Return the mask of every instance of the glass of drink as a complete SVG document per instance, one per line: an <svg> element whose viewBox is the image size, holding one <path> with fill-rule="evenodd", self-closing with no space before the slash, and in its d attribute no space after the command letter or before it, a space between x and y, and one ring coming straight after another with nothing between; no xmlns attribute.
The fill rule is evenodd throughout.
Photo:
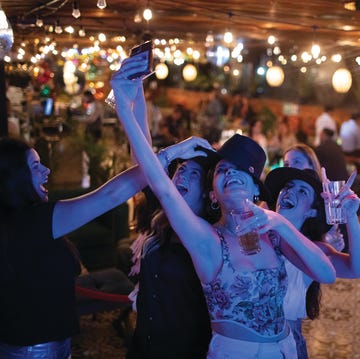
<svg viewBox="0 0 360 359"><path fill-rule="evenodd" d="M344 209L343 209L337 196L346 182L342 180L340 181L331 181L327 180L326 182L323 182L323 190L327 195L324 200L325 206L326 220L328 224L332 225L337 224L346 223L346 218Z"/></svg>
<svg viewBox="0 0 360 359"><path fill-rule="evenodd" d="M243 222L254 215L250 209L247 203L248 199L242 201L241 206L237 208L230 211L234 224L234 231L238 238L238 244L239 242L241 252L246 255L252 255L258 253L261 249L259 239L259 235L255 229L253 229L248 232L244 234L240 234L240 232L243 227Z"/></svg>

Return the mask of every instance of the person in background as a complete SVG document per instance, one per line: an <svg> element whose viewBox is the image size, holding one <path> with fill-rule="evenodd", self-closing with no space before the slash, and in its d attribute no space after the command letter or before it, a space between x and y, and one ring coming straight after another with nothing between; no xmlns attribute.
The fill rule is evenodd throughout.
<svg viewBox="0 0 360 359"><path fill-rule="evenodd" d="M94 141L98 141L101 137L102 133L103 109L102 104L96 100L94 95L91 90L86 90L83 94L83 105L85 109L86 121L85 135L90 136Z"/></svg>
<svg viewBox="0 0 360 359"><path fill-rule="evenodd" d="M184 139L184 130L185 132L184 124L185 126L184 110L181 105L175 105L172 111L169 115L165 117L159 125L159 134L161 138L162 147L165 147L171 145Z"/></svg>
<svg viewBox="0 0 360 359"><path fill-rule="evenodd" d="M316 154L312 148L305 144L299 143L289 147L284 151L283 155L284 167L292 167L300 169L304 169L309 168L315 170L321 177L321 167L318 159Z"/></svg>
<svg viewBox="0 0 360 359"><path fill-rule="evenodd" d="M330 180L344 180L348 178L349 174L347 168L345 156L340 146L333 140L334 132L332 129L324 128L320 135L320 144L314 150L317 157L319 161L321 166L325 168L327 176Z"/></svg>
<svg viewBox="0 0 360 359"><path fill-rule="evenodd" d="M322 113L316 118L315 123L315 132L314 145L315 147L319 145L320 143L320 135L323 129L326 128L330 129L334 131L334 140L336 140L337 136L337 126L336 122L332 116L330 115L333 111L333 107L328 105L326 106L325 106Z"/></svg>
<svg viewBox="0 0 360 359"><path fill-rule="evenodd" d="M226 115L227 121L232 128L241 128L242 130L247 129L248 124L246 116L247 107L242 96L240 91L234 91L231 98L227 111Z"/></svg>
<svg viewBox="0 0 360 359"><path fill-rule="evenodd" d="M351 116L351 118L341 124L340 131L341 146L344 153L347 155L358 157L360 156L360 112L354 112Z"/></svg>
<svg viewBox="0 0 360 359"><path fill-rule="evenodd" d="M224 127L223 118L224 113L225 113L223 104L220 98L220 91L216 88L212 88L208 95L208 99L202 103L201 107L198 114L198 120L200 128L200 132L201 136L207 140L212 144L218 143L221 137L221 134Z"/></svg>
<svg viewBox="0 0 360 359"><path fill-rule="evenodd" d="M336 271L336 276L342 278L358 278L360 274L360 261L358 257L360 252L360 244L358 240L360 233L360 228L356 213L360 203L360 199L350 188L355 176L351 176L347 184L340 195L341 205L346 208L347 222L346 227L349 236L350 248L349 254L341 253L322 240L322 236L328 229L325 218L324 201L322 197L322 185L319 175L313 169L300 169L289 167L282 167L272 171L266 176L265 184L276 200L275 210L293 223L307 238L315 242L329 258ZM288 287L284 301L284 310L286 318L291 327L297 346L298 359L307 359L308 355L305 340L302 333L302 322L304 318L315 319L319 316L321 292L319 284L286 259L286 268L289 279Z"/></svg>
<svg viewBox="0 0 360 359"><path fill-rule="evenodd" d="M248 136L251 138L261 146L265 152L266 154L267 150L267 140L265 135L263 134L262 129L262 121L259 119L255 119L250 123L248 131Z"/></svg>
<svg viewBox="0 0 360 359"><path fill-rule="evenodd" d="M280 162L280 160L283 156L286 149L297 144L297 139L295 133L291 130L288 117L285 116L278 120L277 129L268 141L268 146L272 162Z"/></svg>
<svg viewBox="0 0 360 359"><path fill-rule="evenodd" d="M220 208L220 220L213 225L196 215L187 204L182 195L164 172L137 124L132 112L134 83L115 74L111 81L117 104L117 110L137 161L141 167L153 192L158 198L171 225L190 254L196 271L202 283L212 323L213 334L207 358L279 358L293 358L296 350L292 336L286 326L282 308L283 295L286 291L286 273L280 253L284 253L315 279L330 283L334 281L334 270L329 261L319 248L308 240L280 215L250 203L265 193L259 178L264 166L266 157L261 147L249 137L236 134L225 143L218 152L219 160L215 167L210 194L211 205L214 210ZM244 221L242 230L258 228L261 244L261 251L253 256L246 256L239 251L239 244L230 212L241 198L247 200L254 215ZM202 139L198 139L198 143L203 149L198 151L201 155L212 150L210 145ZM189 153L193 155L197 147L193 147ZM268 233L270 229L274 229L270 237ZM253 316L254 312L262 314Z"/></svg>
<svg viewBox="0 0 360 359"><path fill-rule="evenodd" d="M145 93L147 116L150 131L152 139L156 142L160 134L159 132L159 128L160 124L163 119L163 117L160 109L156 103L155 100L155 92L148 89Z"/></svg>

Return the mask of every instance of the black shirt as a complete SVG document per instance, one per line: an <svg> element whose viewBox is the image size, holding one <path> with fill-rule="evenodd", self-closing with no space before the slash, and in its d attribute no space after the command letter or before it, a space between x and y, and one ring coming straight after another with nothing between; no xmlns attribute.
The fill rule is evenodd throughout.
<svg viewBox="0 0 360 359"><path fill-rule="evenodd" d="M141 270L139 280L139 291L137 299L137 323L134 338L133 348L129 351L128 358L158 358L197 359L206 358L207 349L211 336L210 322L207 308L201 285L193 266L191 258L183 246L178 242L168 240L160 245L155 238L144 247L144 251L141 263Z"/></svg>

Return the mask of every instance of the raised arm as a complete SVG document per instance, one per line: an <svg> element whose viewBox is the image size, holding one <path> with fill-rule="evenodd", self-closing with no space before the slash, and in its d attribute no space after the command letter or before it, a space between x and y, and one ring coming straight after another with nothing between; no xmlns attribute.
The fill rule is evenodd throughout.
<svg viewBox="0 0 360 359"><path fill-rule="evenodd" d="M281 240L280 244L282 253L296 266L311 278L319 282L326 283L333 283L335 280L335 271L329 259L317 245L304 236L301 232L297 230L293 224L280 214L273 211L262 208L253 204L251 204L254 215L253 221L257 220L256 226L260 226L258 230L261 235L271 230L275 230L280 236Z"/></svg>
<svg viewBox="0 0 360 359"><path fill-rule="evenodd" d="M124 202L141 190L146 186L146 182L138 166L134 166L113 178L97 189L83 196L67 200L58 201L55 206L53 220L53 232L54 238L58 238L78 228L91 220L117 206ZM147 141L151 142L151 139L146 117L146 109L142 83L139 81L133 83L132 92L128 94L132 100L132 105L134 108L134 115L137 122ZM146 67L148 62L140 57L133 57L125 59L118 73L118 77L126 77L139 70L139 67ZM167 166L166 160L162 158L162 165Z"/></svg>
<svg viewBox="0 0 360 359"><path fill-rule="evenodd" d="M117 110L137 161L141 168L147 181L154 193L158 198L173 228L176 232L193 259L194 265L199 276L202 281L207 282L214 278L215 273L221 262L221 254L218 236L211 225L193 213L181 195L168 177L142 132L131 110L133 104L127 94L131 93L139 80L128 80L118 76L115 74L111 82L115 94L117 106ZM198 145L211 149L207 141L197 138L192 138L169 148L163 153L165 157L172 157L173 150L178 146L184 146L188 157L182 157L185 159L200 155L203 152L194 150Z"/></svg>
<svg viewBox="0 0 360 359"><path fill-rule="evenodd" d="M336 271L336 276L342 278L360 278L360 227L357 212L359 207L360 201L359 197L350 188L356 176L356 171L350 177L340 194L339 198L343 207L344 207L347 220L346 227L348 238L348 253L337 252L333 247L323 242L317 242L318 245L330 259Z"/></svg>

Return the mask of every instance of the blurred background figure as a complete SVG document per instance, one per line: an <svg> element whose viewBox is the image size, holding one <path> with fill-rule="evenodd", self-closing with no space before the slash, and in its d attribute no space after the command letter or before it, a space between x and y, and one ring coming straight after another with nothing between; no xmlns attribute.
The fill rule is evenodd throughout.
<svg viewBox="0 0 360 359"><path fill-rule="evenodd" d="M340 133L341 145L342 149L346 154L350 155L359 156L360 154L360 112L354 112L348 120L343 122L340 128Z"/></svg>
<svg viewBox="0 0 360 359"><path fill-rule="evenodd" d="M186 119L186 115L183 106L178 104L173 107L172 112L161 121L159 127L159 134L157 142L158 147L165 147L180 141L184 138L186 124L187 120Z"/></svg>
<svg viewBox="0 0 360 359"><path fill-rule="evenodd" d="M101 137L102 129L103 112L104 112L103 106L100 102L95 99L94 94L90 90L86 90L83 94L83 98L82 100L85 111L86 119L87 124L86 125L85 134L91 137L94 141L98 141Z"/></svg>
<svg viewBox="0 0 360 359"><path fill-rule="evenodd" d="M331 180L346 180L349 176L347 169L345 156L340 146L333 140L334 131L328 128L324 128L320 135L320 144L314 149L318 159L322 167L326 168L327 177Z"/></svg>
<svg viewBox="0 0 360 359"><path fill-rule="evenodd" d="M333 110L332 106L325 106L324 109L323 113L315 120L315 131L314 146L318 146L320 143L320 135L323 129L326 128L330 129L334 131L334 138L336 141L337 133L337 126L335 121L331 114Z"/></svg>
<svg viewBox="0 0 360 359"><path fill-rule="evenodd" d="M198 116L198 120L200 127L200 135L207 140L212 144L219 142L224 125L224 107L222 102L220 96L218 89L213 88L211 92L209 93L208 100L204 102L201 106Z"/></svg>
<svg viewBox="0 0 360 359"><path fill-rule="evenodd" d="M159 131L160 124L163 119L163 116L161 111L158 105L156 104L155 99L155 93L149 90L145 92L146 105L147 113L147 118L151 135L152 138L156 140L159 135L160 137L160 129Z"/></svg>

